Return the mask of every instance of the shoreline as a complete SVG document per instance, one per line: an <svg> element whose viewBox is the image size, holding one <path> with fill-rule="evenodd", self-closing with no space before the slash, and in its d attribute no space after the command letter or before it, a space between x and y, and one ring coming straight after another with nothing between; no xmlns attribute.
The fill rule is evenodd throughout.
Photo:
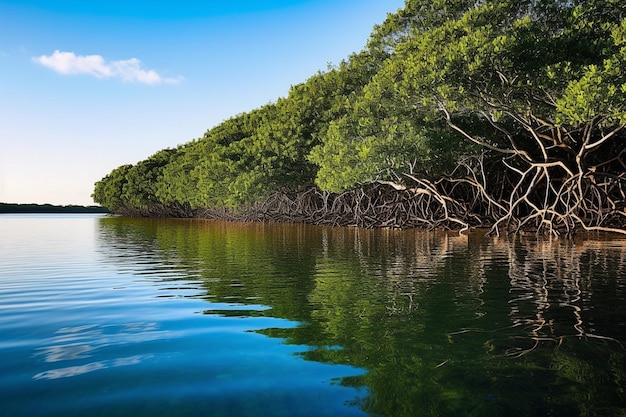
<svg viewBox="0 0 626 417"><path fill-rule="evenodd" d="M13 203L0 203L0 213L4 214L35 213L111 213L111 211L105 207L95 205L91 206L75 205L63 205L41 204L29 203L31 204Z"/></svg>

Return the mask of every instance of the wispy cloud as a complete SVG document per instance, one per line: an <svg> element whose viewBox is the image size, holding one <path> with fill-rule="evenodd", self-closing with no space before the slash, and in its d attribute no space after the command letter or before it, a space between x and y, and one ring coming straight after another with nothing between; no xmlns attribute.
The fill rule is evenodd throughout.
<svg viewBox="0 0 626 417"><path fill-rule="evenodd" d="M64 52L57 50L51 55L42 55L38 57L32 57L33 61L64 75L85 74L93 76L97 78L118 78L125 82L141 83L154 85L155 84L176 84L182 81L182 77L172 78L163 77L153 70L149 70L142 68L140 59L132 58L125 60L107 61L100 55L77 55L72 52Z"/></svg>

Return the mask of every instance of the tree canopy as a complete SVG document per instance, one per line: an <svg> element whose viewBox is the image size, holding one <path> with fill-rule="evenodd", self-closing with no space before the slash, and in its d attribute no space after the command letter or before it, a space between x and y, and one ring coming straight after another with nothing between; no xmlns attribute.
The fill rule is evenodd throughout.
<svg viewBox="0 0 626 417"><path fill-rule="evenodd" d="M233 117L208 130L203 137L169 150L164 150L135 165L118 167L95 185L94 200L116 212L148 212L158 206L166 214L185 206L184 214L193 216L199 209L224 208L237 211L262 203L275 193L297 193L316 188L327 205L329 192L335 196L367 184L385 184L407 194L404 200L442 214L424 219L431 225L490 225L493 231L531 229L558 234L579 229L623 231L626 225L625 197L626 187L626 4L620 0L517 0L513 1L407 0L404 6L374 28L365 47L342 62L316 74L273 103Z"/></svg>

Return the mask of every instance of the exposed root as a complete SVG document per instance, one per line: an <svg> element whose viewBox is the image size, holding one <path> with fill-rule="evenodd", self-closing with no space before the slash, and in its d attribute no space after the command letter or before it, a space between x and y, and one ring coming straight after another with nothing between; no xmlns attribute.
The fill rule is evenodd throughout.
<svg viewBox="0 0 626 417"><path fill-rule="evenodd" d="M464 231L476 227L488 227L491 234L530 233L570 237L581 231L626 234L626 127L617 126L604 133L600 121L595 120L584 126L569 130L530 116L526 119L512 118L511 122L518 131L514 135L494 125L494 139L474 138L454 123L450 114L443 108L448 124L461 135L482 147L483 153L460 161L450 175L435 179L422 177L412 173L393 173L395 180L381 179L361 184L350 190L338 194L322 191L314 187L298 191L288 190L276 192L264 201L245 210L235 211L224 208L193 208L186 204L168 206L156 205L145 208L122 208L121 213L139 216L197 217L244 221L291 222L371 228L440 228Z"/></svg>

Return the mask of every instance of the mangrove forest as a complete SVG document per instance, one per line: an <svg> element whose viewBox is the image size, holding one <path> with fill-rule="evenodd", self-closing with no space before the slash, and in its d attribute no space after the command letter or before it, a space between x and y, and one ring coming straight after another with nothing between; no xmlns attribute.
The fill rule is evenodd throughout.
<svg viewBox="0 0 626 417"><path fill-rule="evenodd" d="M621 0L406 0L405 5L374 28L363 49L290 89L288 95L259 108L232 117L209 129L202 137L159 152L136 164L117 167L95 184L93 200L116 213L138 216L193 217L397 228L487 228L493 234L523 232L569 236L582 231L626 233L626 2Z"/></svg>

